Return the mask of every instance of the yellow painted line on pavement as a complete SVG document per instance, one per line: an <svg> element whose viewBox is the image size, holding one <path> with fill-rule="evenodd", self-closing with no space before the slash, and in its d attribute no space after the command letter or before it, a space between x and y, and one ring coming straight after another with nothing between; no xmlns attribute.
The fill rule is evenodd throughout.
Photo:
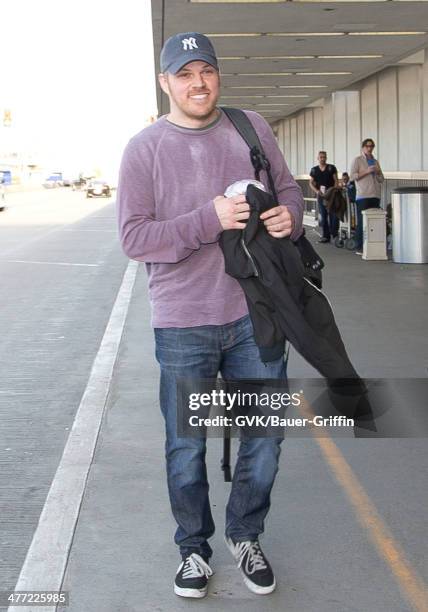
<svg viewBox="0 0 428 612"><path fill-rule="evenodd" d="M329 436L315 438L326 461L340 486L343 488L360 524L367 530L370 538L380 556L390 568L404 596L417 612L428 612L428 588L422 579L408 561L404 552L394 538L389 528L384 522L372 501L338 447ZM307 404L302 407L305 413L314 416L311 409Z"/></svg>

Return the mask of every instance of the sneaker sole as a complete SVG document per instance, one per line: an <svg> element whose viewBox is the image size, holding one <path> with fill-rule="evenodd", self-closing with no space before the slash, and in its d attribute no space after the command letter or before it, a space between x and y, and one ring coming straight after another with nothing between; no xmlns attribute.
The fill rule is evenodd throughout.
<svg viewBox="0 0 428 612"><path fill-rule="evenodd" d="M183 588L178 586L174 584L174 593L179 596L183 597L192 598L202 598L206 596L208 591L207 587L203 589L199 589Z"/></svg>
<svg viewBox="0 0 428 612"><path fill-rule="evenodd" d="M241 574L243 579L244 583L250 591L256 594L261 595L266 595L271 593L275 590L276 586L276 581L274 577L274 581L271 585L264 587L260 586L254 583L249 579L241 568L239 568ZM237 561L232 546L234 545L229 543L229 539L225 535L225 542L235 561Z"/></svg>
<svg viewBox="0 0 428 612"><path fill-rule="evenodd" d="M248 589L254 593L260 595L266 595L271 593L275 590L276 586L276 582L275 578L273 584L268 586L264 587L257 585L250 580L245 574L240 567L240 571L244 582Z"/></svg>

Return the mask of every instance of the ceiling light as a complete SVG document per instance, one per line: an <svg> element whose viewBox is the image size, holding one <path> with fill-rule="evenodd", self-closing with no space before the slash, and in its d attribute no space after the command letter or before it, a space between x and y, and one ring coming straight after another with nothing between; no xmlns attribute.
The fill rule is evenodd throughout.
<svg viewBox="0 0 428 612"><path fill-rule="evenodd" d="M344 36L346 32L271 32L266 34L266 36L272 36L276 37L280 36L291 37L309 37L332 36Z"/></svg>
<svg viewBox="0 0 428 612"><path fill-rule="evenodd" d="M315 59L316 56L312 55L303 55L295 56L289 55L291 56L251 56L247 59L262 60L269 60L274 59L272 60L281 59Z"/></svg>
<svg viewBox="0 0 428 612"><path fill-rule="evenodd" d="M301 2L306 3L323 3L321 2L338 3L355 2L355 0L288 0L291 2L297 3ZM390 1L392 0L374 0L377 2L381 2ZM373 1L373 0L360 0L362 2L373 2ZM213 0L207 0L210 1L215 1Z"/></svg>
<svg viewBox="0 0 428 612"><path fill-rule="evenodd" d="M285 88L289 88L293 89L298 88L326 88L329 86L325 85L280 85L278 86L280 89Z"/></svg>
<svg viewBox="0 0 428 612"><path fill-rule="evenodd" d="M260 98L264 99L277 98L307 98L311 96L307 95L275 95L268 94L264 95L230 95L222 96L222 98L226 99L232 99L230 98L236 99L241 98L245 99L252 98Z"/></svg>
<svg viewBox="0 0 428 612"><path fill-rule="evenodd" d="M230 57L232 56L219 57L216 59L225 61L226 60L273 60L296 59L314 59L317 57L313 55L303 55L295 56L289 55L291 56L252 56Z"/></svg>
<svg viewBox="0 0 428 612"><path fill-rule="evenodd" d="M322 59L372 59L385 57L382 55L378 55L372 54L374 55L318 55L317 58Z"/></svg>
<svg viewBox="0 0 428 612"><path fill-rule="evenodd" d="M208 33L204 35L211 38L216 37L257 37L262 36L262 33Z"/></svg>
<svg viewBox="0 0 428 612"><path fill-rule="evenodd" d="M212 38L221 37L261 37L265 36L270 37L299 37L303 38L312 37L333 37L349 35L350 36L401 36L424 35L428 32L424 31L397 31L393 32L389 31L360 31L358 32L258 32L222 33L206 33L205 35Z"/></svg>
<svg viewBox="0 0 428 612"><path fill-rule="evenodd" d="M274 56L276 55L268 56L224 56L216 58L222 61L227 61L232 60L236 61L249 60L285 60L324 59L375 59L385 57L381 54L365 54L363 55L358 55L292 55Z"/></svg>
<svg viewBox="0 0 428 612"><path fill-rule="evenodd" d="M240 85L238 86L225 86L224 89L277 89L278 87L279 86L259 85Z"/></svg>
<svg viewBox="0 0 428 612"><path fill-rule="evenodd" d="M240 85L236 86L230 85L223 86L223 89L228 89L226 90L233 89L314 89L327 88L329 85L312 85L306 84L308 85Z"/></svg>
<svg viewBox="0 0 428 612"><path fill-rule="evenodd" d="M338 3L355 2L355 0L289 0L290 2L299 3ZM408 1L412 0L358 0L361 2L366 2L366 3L375 1L376 2L387 2ZM208 1L212 2L215 0L202 0L202 1ZM424 2L428 0L418 0ZM245 0L239 0L240 2ZM201 0L196 0L197 1L201 1ZM221 0L226 1L228 0ZM254 1L256 0L251 0ZM266 0L261 0L264 1Z"/></svg>
<svg viewBox="0 0 428 612"><path fill-rule="evenodd" d="M328 75L349 75L353 73L351 72L339 72L335 71L337 72L296 72L295 75L300 76L304 76L311 75L309 76Z"/></svg>
<svg viewBox="0 0 428 612"><path fill-rule="evenodd" d="M227 4L246 3L285 3L290 1L288 0L190 0L191 3L223 3Z"/></svg>
<svg viewBox="0 0 428 612"><path fill-rule="evenodd" d="M222 73L222 76L290 76L294 73L288 72L276 72L272 73Z"/></svg>
<svg viewBox="0 0 428 612"><path fill-rule="evenodd" d="M267 104L259 103L257 104L254 103L250 103L245 105L255 108L265 107L260 110L265 111L266 111L270 109L273 110L279 110L281 109L277 107L289 106L293 106L294 105L289 103L277 104Z"/></svg>
<svg viewBox="0 0 428 612"><path fill-rule="evenodd" d="M254 32L244 33L206 33L205 35L210 38L221 37L254 37L271 36L276 37L280 36L291 37L314 37L327 36L325 37L334 36L344 36L345 32L302 32L260 32L256 33Z"/></svg>
<svg viewBox="0 0 428 612"><path fill-rule="evenodd" d="M256 77L275 76L307 76L342 75L349 75L353 72L345 71L335 71L333 72L282 72L260 73L242 73L244 72L236 73L221 73L223 77L236 76L252 76Z"/></svg>
<svg viewBox="0 0 428 612"><path fill-rule="evenodd" d="M381 32L349 32L348 35L351 36L402 36L421 35L425 35L427 32L412 31L414 32L408 31L403 31L391 32L383 31Z"/></svg>
<svg viewBox="0 0 428 612"><path fill-rule="evenodd" d="M294 73L288 72L274 72L270 73L239 73L243 76L290 76Z"/></svg>

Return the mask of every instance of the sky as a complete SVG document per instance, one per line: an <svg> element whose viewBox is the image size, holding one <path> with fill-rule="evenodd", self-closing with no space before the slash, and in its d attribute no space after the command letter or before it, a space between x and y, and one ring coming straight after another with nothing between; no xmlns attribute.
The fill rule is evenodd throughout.
<svg viewBox="0 0 428 612"><path fill-rule="evenodd" d="M98 0L11 0L2 3L0 47L1 67L0 94L0 110L10 108L12 112L13 129L1 130L4 139L13 137L23 149L34 153L51 165L51 170L84 169L88 166L101 168L109 173L117 169L123 149L130 137L144 127L148 118L157 112L156 106L150 0L123 0L114 3Z"/></svg>

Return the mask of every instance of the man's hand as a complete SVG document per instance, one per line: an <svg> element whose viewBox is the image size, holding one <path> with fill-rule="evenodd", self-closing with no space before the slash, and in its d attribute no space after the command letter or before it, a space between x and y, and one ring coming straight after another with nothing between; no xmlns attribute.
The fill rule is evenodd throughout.
<svg viewBox="0 0 428 612"><path fill-rule="evenodd" d="M214 204L217 215L224 230L237 229L244 229L246 224L242 221L246 221L250 215L250 208L246 200L245 195L236 195L228 198L221 196L214 197Z"/></svg>
<svg viewBox="0 0 428 612"><path fill-rule="evenodd" d="M260 219L264 221L265 227L270 235L276 238L282 238L290 235L294 228L294 218L286 206L280 205L265 212L260 215Z"/></svg>

